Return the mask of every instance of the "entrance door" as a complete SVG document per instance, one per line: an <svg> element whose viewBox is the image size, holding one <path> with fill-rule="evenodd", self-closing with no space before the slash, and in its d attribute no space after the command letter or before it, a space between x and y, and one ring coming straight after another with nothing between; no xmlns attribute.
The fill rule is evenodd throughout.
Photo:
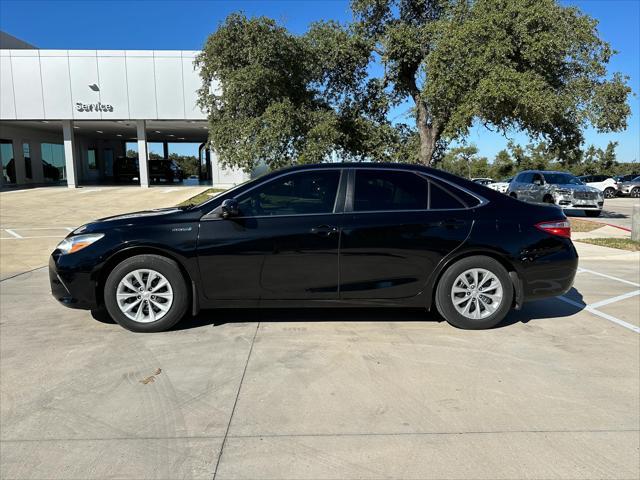
<svg viewBox="0 0 640 480"><path fill-rule="evenodd" d="M89 148L87 152L86 173L87 177L86 178L87 181L94 182L98 180L99 178L98 160L97 149L95 148Z"/></svg>
<svg viewBox="0 0 640 480"><path fill-rule="evenodd" d="M113 149L109 148L103 149L104 171L104 177L108 179L112 180L114 175L113 166L113 162L114 158L113 153Z"/></svg>

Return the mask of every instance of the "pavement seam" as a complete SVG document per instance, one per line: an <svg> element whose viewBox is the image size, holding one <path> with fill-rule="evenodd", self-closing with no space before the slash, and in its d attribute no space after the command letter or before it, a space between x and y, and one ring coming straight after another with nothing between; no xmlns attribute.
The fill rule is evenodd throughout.
<svg viewBox="0 0 640 480"><path fill-rule="evenodd" d="M34 272L34 271L42 269L47 267L46 265L44 266L40 266L24 272L18 273L8 277L0 279L0 283L17 277L23 275Z"/></svg>
<svg viewBox="0 0 640 480"><path fill-rule="evenodd" d="M229 431L238 401L241 390L252 353L256 337L260 326L260 322L258 322L251 343L241 378L232 409L227 427L220 447L220 451L217 459L213 475L212 480L215 480L221 460L228 436Z"/></svg>

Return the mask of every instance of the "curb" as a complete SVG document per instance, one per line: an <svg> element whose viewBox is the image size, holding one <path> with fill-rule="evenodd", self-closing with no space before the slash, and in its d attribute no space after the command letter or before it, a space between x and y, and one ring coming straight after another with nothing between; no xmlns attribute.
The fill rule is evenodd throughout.
<svg viewBox="0 0 640 480"><path fill-rule="evenodd" d="M600 222L592 220L587 220L583 218L579 217L572 217L570 218L575 218L584 221L597 224L604 226L608 226L620 229L627 232L633 231L629 228L621 226L603 222Z"/></svg>

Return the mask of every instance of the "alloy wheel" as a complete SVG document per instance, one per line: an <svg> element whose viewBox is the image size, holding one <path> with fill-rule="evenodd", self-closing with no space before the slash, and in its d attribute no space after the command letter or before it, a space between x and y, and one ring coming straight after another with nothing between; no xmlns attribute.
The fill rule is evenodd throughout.
<svg viewBox="0 0 640 480"><path fill-rule="evenodd" d="M635 187L631 192L631 197L636 198L640 198L640 187Z"/></svg>
<svg viewBox="0 0 640 480"><path fill-rule="evenodd" d="M164 275L154 270L148 269L137 269L126 274L119 282L116 293L117 304L124 315L131 320L142 323L148 323L156 321L164 317L171 307L174 297L171 285Z"/></svg>
<svg viewBox="0 0 640 480"><path fill-rule="evenodd" d="M614 189L612 188L608 188L604 190L604 197L610 199L610 198L614 198L616 195L616 193Z"/></svg>
<svg viewBox="0 0 640 480"><path fill-rule="evenodd" d="M474 268L465 271L459 275L453 283L451 291L451 299L454 306L458 313L469 319L483 319L488 317L494 313L501 305L503 297L503 289L501 283L495 274L488 270L480 268Z"/></svg>

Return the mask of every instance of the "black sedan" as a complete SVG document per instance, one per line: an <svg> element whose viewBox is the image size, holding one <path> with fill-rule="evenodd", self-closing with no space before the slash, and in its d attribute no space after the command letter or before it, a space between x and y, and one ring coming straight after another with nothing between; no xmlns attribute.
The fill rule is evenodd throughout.
<svg viewBox="0 0 640 480"><path fill-rule="evenodd" d="M471 329L493 328L514 308L519 308L525 301L563 294L571 287L577 267L577 255L570 238L570 225L558 207L524 203L462 178L441 171L414 165L357 163L299 166L277 171L237 187L196 206L154 210L106 218L78 228L57 246L50 259L50 277L53 296L68 308L105 309L116 322L132 331L155 332L169 329L189 312L195 315L201 308L230 307L347 307L416 307L437 311L453 326Z"/></svg>

